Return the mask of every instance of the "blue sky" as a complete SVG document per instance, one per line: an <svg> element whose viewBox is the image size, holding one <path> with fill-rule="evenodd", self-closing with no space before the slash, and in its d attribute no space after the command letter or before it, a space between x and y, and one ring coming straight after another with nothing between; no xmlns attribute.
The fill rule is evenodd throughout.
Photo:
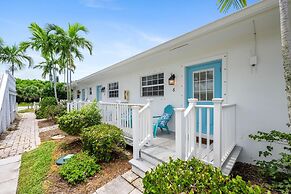
<svg viewBox="0 0 291 194"><path fill-rule="evenodd" d="M81 62L76 61L77 67L73 78L78 79L146 50L166 41L193 30L228 14L219 13L215 0L1 0L0 3L1 10L0 15L0 36L6 44L17 44L30 38L30 33L27 27L31 22L35 22L42 26L48 23L53 23L66 28L69 23L79 22L84 25L89 29L89 33L85 35L93 44L93 55L91 56L84 52L85 60ZM24 69L15 74L16 77L31 79L37 79L41 78L41 71L36 69ZM28 51L33 58L35 63L39 63L42 59L38 53L32 51ZM4 64L0 64L0 72L8 67ZM249 6L259 0L248 0Z"/></svg>

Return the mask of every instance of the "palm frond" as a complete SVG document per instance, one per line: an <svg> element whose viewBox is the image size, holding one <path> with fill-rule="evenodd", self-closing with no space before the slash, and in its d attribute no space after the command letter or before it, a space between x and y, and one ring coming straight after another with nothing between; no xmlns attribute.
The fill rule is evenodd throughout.
<svg viewBox="0 0 291 194"><path fill-rule="evenodd" d="M232 6L235 9L241 9L247 6L247 0L217 0L218 8L220 12L224 12L225 14Z"/></svg>

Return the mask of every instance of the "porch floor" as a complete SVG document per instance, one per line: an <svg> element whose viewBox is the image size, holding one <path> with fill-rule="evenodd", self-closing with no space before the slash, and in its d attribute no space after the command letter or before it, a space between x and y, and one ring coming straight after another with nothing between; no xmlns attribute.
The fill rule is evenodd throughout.
<svg viewBox="0 0 291 194"><path fill-rule="evenodd" d="M145 146L145 147L141 149L141 153L144 154L148 155L155 158L157 160L161 162L165 162L169 161L169 157L171 157L174 159L176 159L175 150L175 134L176 133L172 132L169 134L166 132L158 132L157 137L155 138L153 138L152 145L148 146Z"/></svg>

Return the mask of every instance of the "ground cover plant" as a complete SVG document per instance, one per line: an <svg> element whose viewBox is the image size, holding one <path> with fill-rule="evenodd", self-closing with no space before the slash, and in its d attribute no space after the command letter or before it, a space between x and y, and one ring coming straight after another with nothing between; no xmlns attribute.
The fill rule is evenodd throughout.
<svg viewBox="0 0 291 194"><path fill-rule="evenodd" d="M91 156L84 152L79 152L81 153L76 154L71 158L63 165L60 168L59 173L63 179L64 178L69 183L74 185L81 182L85 181L87 178L93 176L96 172L100 171L100 165L96 163L96 158Z"/></svg>
<svg viewBox="0 0 291 194"><path fill-rule="evenodd" d="M99 124L101 125L97 125L86 128L82 130L81 137L83 144L83 149L87 151L92 155L96 156L97 161L109 161L113 159L116 153L121 152L125 146L125 142L122 131L117 127L112 125L106 124Z"/></svg>
<svg viewBox="0 0 291 194"><path fill-rule="evenodd" d="M222 175L221 170L210 165L207 165L198 160L194 158L190 160L184 161L179 159L175 160L171 159L169 163L163 163L157 166L157 168L147 173L143 180L145 194L156 193L238 193L236 194L244 193L253 194L266 193L267 191L259 186L255 185L251 185L251 182L246 182L239 176L233 178L231 177Z"/></svg>
<svg viewBox="0 0 291 194"><path fill-rule="evenodd" d="M269 143L265 150L259 151L259 156L263 160L257 160L256 163L258 165L261 174L267 181L272 187L276 191L284 193L291 193L291 134L273 130L268 133L264 132L257 132L257 134L250 135L250 139L251 138L260 142L265 141ZM279 159L272 159L273 151L274 149L273 144L276 142L280 142L284 144L283 149L279 155Z"/></svg>
<svg viewBox="0 0 291 194"><path fill-rule="evenodd" d="M58 118L58 122L60 129L71 135L77 135L81 133L81 129L95 125L97 125L101 123L101 115L97 106L97 102L93 102L90 104L86 105L79 110L74 110L70 112L68 112L62 116Z"/></svg>
<svg viewBox="0 0 291 194"><path fill-rule="evenodd" d="M42 143L39 147L34 150L27 152L22 155L20 171L18 183L18 188L17 193L22 194L26 194L31 193L36 194L40 194L44 193L43 186L43 182L47 175L51 165L53 161L52 158L52 154L54 150L56 147L56 143L51 141L47 141L49 142Z"/></svg>

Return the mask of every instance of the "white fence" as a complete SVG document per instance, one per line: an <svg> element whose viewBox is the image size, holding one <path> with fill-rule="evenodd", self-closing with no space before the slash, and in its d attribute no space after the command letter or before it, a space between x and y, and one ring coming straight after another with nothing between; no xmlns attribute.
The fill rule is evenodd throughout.
<svg viewBox="0 0 291 194"><path fill-rule="evenodd" d="M6 130L14 120L16 115L16 87L15 78L7 71L2 75L0 77L0 126L0 133L6 131Z"/></svg>
<svg viewBox="0 0 291 194"><path fill-rule="evenodd" d="M67 103L67 111L69 112L73 110L79 110L85 105L90 103L91 102L81 101L72 101L74 102Z"/></svg>
<svg viewBox="0 0 291 194"><path fill-rule="evenodd" d="M235 130L236 132L235 113L235 105L222 105L223 99L213 99L213 105L197 105L197 99L189 99L189 104L187 108L188 109L180 108L175 109L176 117L175 123L176 127L176 151L177 157L187 160L194 157L204 161L217 167L221 167L223 163L228 156L230 154L236 143L236 137Z"/></svg>

